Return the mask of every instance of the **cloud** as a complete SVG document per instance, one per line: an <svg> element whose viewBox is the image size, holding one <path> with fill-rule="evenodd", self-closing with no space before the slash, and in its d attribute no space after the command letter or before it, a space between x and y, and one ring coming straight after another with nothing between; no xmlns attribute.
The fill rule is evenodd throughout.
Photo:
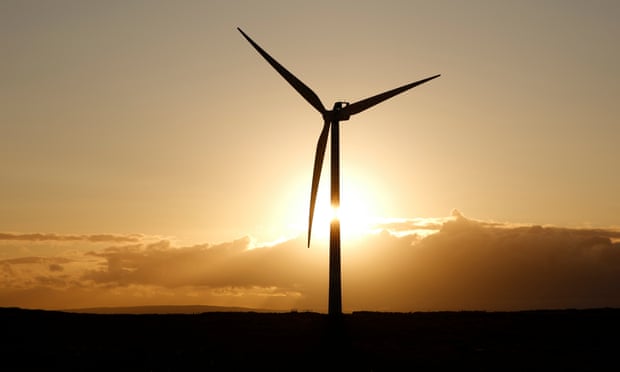
<svg viewBox="0 0 620 372"><path fill-rule="evenodd" d="M272 246L255 249L249 249L252 245L251 239L246 237L232 242L214 245L199 245L181 248L175 248L165 241L147 245L137 245L109 248L99 252L92 252L91 255L104 259L98 267L85 273L81 279L100 285L113 286L150 285L172 289L190 286L195 287L217 289L218 293L232 293L236 291L263 288L265 294L270 293L275 296L282 293L296 293L304 289L304 285L314 282L312 270L305 271L298 266L305 260L317 265L316 252L303 251L303 241L299 239L288 241Z"/></svg>
<svg viewBox="0 0 620 372"><path fill-rule="evenodd" d="M620 244L611 240L618 237L619 231L596 229L575 229L535 226L521 226L472 220L458 214L456 219L445 222L439 232L411 244L410 238L377 237L372 244L381 245L381 254L376 248L372 263L367 261L363 264L387 268L383 270L367 268L368 276L362 277L358 273L362 271L351 268L351 288L376 288L355 293L357 301L365 306L376 306L382 301L385 307L393 306L399 309L485 309L498 310L544 308L620 306Z"/></svg>
<svg viewBox="0 0 620 372"><path fill-rule="evenodd" d="M49 264L49 270L52 271L63 271L64 269L61 265L53 263L55 264Z"/></svg>
<svg viewBox="0 0 620 372"><path fill-rule="evenodd" d="M33 264L58 264L71 262L71 260L67 258L63 257L22 257L18 258L0 260L0 264L22 265Z"/></svg>
<svg viewBox="0 0 620 372"><path fill-rule="evenodd" d="M450 217L431 219L413 219L389 221L380 232L343 244L342 253L343 306L346 311L363 310L414 311L419 310L505 310L553 308L620 307L620 231L611 229L580 229L472 220L456 210ZM14 258L0 261L0 306L62 307L172 304L200 304L260 307L288 310L292 308L325 311L327 304L328 270L328 246L318 244L309 249L305 248L305 237L257 248L249 237L225 243L177 247L168 241L115 245L67 256ZM396 232L421 230L433 233L404 235Z"/></svg>
<svg viewBox="0 0 620 372"><path fill-rule="evenodd" d="M0 233L0 241L2 240L33 241L77 241L100 242L138 242L144 237L139 234L122 235L108 234L78 235L68 235L48 233L31 233L27 234L9 233Z"/></svg>

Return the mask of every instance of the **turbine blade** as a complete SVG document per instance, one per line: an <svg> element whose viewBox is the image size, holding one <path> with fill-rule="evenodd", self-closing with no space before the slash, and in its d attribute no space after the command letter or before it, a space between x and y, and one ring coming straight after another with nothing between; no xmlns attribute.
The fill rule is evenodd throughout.
<svg viewBox="0 0 620 372"><path fill-rule="evenodd" d="M436 78L440 76L439 74L434 76L430 77L408 84L402 86L385 92L356 102L347 106L341 110L342 115L346 115L350 116L361 112L386 100L394 96L410 89L416 86L424 83Z"/></svg>
<svg viewBox="0 0 620 372"><path fill-rule="evenodd" d="M326 110L319 98L312 90L296 77L280 64L238 27L237 28L244 37L264 58L296 91L304 97L307 102L311 104L314 108L322 114L326 113Z"/></svg>
<svg viewBox="0 0 620 372"><path fill-rule="evenodd" d="M309 214L308 233L308 249L310 245L312 226L315 205L319 182L326 148L330 125L329 121L325 119L324 125L318 140L315 157L311 190Z"/></svg>

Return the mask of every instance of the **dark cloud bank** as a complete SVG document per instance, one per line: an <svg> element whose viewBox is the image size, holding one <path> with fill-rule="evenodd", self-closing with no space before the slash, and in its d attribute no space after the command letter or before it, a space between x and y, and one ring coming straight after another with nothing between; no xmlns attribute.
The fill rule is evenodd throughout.
<svg viewBox="0 0 620 372"><path fill-rule="evenodd" d="M343 303L345 311L364 310L399 311L466 310L506 310L567 308L620 307L620 232L616 230L523 226L472 220L458 214L437 226L438 232L425 237L410 235L399 237L385 231L343 244ZM0 261L0 272L9 284L0 289L0 306L18 306L31 295L41 299L57 297L54 307L100 306L106 303L67 303L72 299L85 298L86 294L126 291L126 298L136 288L149 288L151 301L165 301L158 293L168 292L170 301L189 301L192 297L180 297L179 293L194 293L193 303L213 304L215 299L221 304L321 311L326 309L328 269L327 247L318 244L309 249L305 248L305 238L301 237L272 246L250 249L251 241L246 238L224 244L174 247L167 242L125 245L89 252L84 258L93 262L73 276L64 267L69 261L58 258L54 260L17 259ZM24 279L24 271L18 271L20 264L45 265L43 273ZM22 273L22 282L15 279L16 271ZM45 307L31 301L29 307ZM130 305L141 304L138 297Z"/></svg>

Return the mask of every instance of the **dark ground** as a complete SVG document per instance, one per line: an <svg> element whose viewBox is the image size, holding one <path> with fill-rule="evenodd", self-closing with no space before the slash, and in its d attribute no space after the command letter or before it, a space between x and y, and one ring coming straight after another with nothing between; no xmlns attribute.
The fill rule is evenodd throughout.
<svg viewBox="0 0 620 372"><path fill-rule="evenodd" d="M341 321L331 322L325 314L305 313L214 312L198 314L180 314L102 315L0 308L0 369L6 371L21 370L192 371L253 371L257 370L316 371L445 371L618 371L620 348L620 309L562 310L512 312L439 312L403 313L361 312L343 315Z"/></svg>

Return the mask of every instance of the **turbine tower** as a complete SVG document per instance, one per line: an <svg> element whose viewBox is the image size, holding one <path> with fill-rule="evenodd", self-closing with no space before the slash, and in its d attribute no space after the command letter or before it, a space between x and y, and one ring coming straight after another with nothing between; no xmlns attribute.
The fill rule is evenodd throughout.
<svg viewBox="0 0 620 372"><path fill-rule="evenodd" d="M315 157L311 189L308 228L308 249L311 241L312 224L319 181L329 133L331 128L331 152L330 156L331 166L331 207L335 210L339 209L340 199L339 122L349 120L350 116L361 112L407 90L441 76L439 74L411 83L393 89L359 101L351 104L347 102L336 102L331 110L326 109L317 95L307 86L279 63L239 28L237 28L242 35L275 70L312 106L322 115L324 123L318 140ZM332 317L339 317L342 313L341 276L341 254L340 223L339 218L333 218L330 224L329 269L329 282L328 315Z"/></svg>

